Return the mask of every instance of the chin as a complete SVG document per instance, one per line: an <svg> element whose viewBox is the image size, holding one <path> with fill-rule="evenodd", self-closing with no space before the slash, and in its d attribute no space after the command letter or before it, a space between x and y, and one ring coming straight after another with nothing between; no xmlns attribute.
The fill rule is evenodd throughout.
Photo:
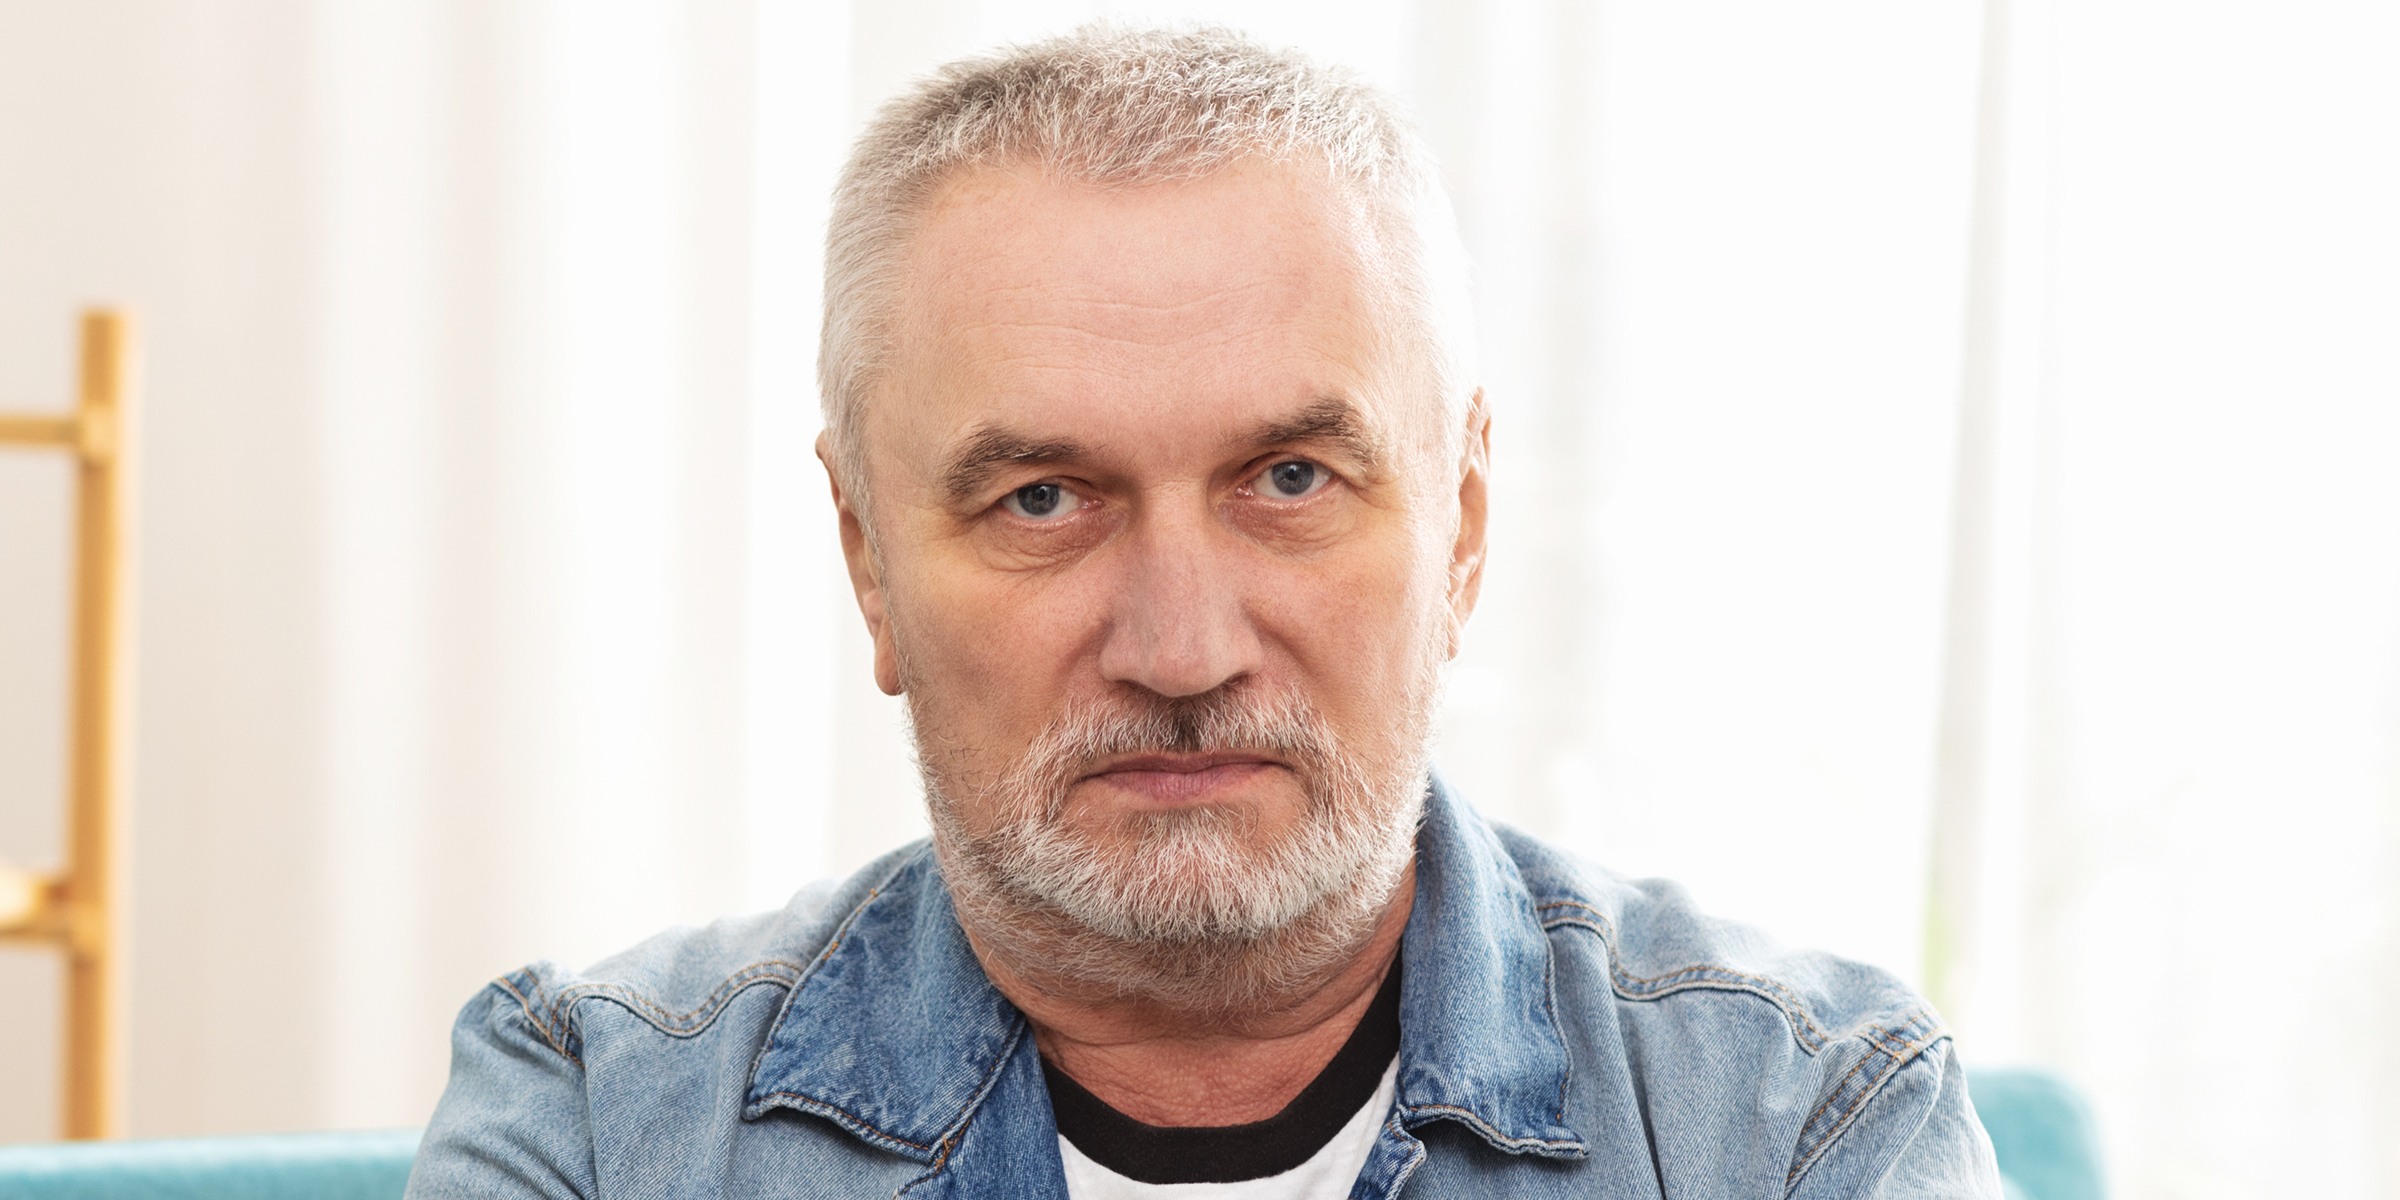
<svg viewBox="0 0 2400 1200"><path fill-rule="evenodd" d="M1208 997L1239 1006L1346 960L1375 930L1407 873L1425 793L1424 729L1369 743L1415 747L1415 753L1353 750L1296 689L1242 688L1171 701L1131 697L1071 708L1011 763L994 772L954 758L956 739L919 736L935 845L954 902L980 948L1002 953L1017 973L1038 972L1053 985L1107 995L1138 995L1186 1008ZM1197 756L1226 759L1193 769Z"/></svg>
<svg viewBox="0 0 2400 1200"><path fill-rule="evenodd" d="M1038 964L1048 987L1096 999L1136 998L1202 1017L1256 1010L1276 996L1306 991L1324 975L1349 962L1389 908L1413 854L1415 806L1374 833L1343 840L1309 825L1277 838L1259 838L1251 815L1238 805L1144 815L1117 822L1107 838L1091 838L1063 823L1036 828L1021 824L982 838L962 839L937 827L936 842L955 900L978 936L1018 965Z"/></svg>

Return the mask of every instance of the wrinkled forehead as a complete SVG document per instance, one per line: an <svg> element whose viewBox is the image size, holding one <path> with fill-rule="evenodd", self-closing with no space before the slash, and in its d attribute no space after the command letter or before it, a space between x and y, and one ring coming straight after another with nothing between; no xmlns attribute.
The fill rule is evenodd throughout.
<svg viewBox="0 0 2400 1200"><path fill-rule="evenodd" d="M1293 317L1318 312L1379 322L1393 289L1397 266L1367 208L1309 166L1245 163L1195 179L1128 187L1109 187L988 168L958 174L942 184L917 224L899 297L908 332L939 334L949 321L991 309L1043 305L1116 307L1134 324L1143 316L1160 325L1160 339L1241 306L1270 307Z"/></svg>
<svg viewBox="0 0 2400 1200"><path fill-rule="evenodd" d="M1384 221L1312 165L1245 163L1196 179L1118 189L1046 178L1034 170L977 169L946 181L922 212L899 279L885 384L872 408L909 410L942 398L971 405L977 397L951 394L961 379L1054 399L1113 386L1189 388L1194 395L1229 396L1281 385L1318 394L1291 396L1295 404L1343 393L1372 416L1408 425L1421 337L1406 313L1399 264Z"/></svg>

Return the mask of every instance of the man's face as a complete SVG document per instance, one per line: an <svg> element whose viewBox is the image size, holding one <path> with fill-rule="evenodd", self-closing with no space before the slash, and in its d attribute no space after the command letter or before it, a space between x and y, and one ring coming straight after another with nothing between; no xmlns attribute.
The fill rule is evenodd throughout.
<svg viewBox="0 0 2400 1200"><path fill-rule="evenodd" d="M1117 875L1160 870L1158 837L1198 824L1256 854L1302 845L1314 809L1347 802L1327 773L1347 769L1371 793L1408 788L1421 762L1434 673L1473 600L1482 539L1481 424L1459 444L1384 283L1394 274L1360 208L1297 172L1255 165L1192 183L1113 191L993 170L955 179L930 209L911 246L889 367L867 409L862 442L876 536L870 544L845 504L845 546L877 646L878 683L908 695L929 782L959 834L978 838L1006 821L1040 819Z"/></svg>

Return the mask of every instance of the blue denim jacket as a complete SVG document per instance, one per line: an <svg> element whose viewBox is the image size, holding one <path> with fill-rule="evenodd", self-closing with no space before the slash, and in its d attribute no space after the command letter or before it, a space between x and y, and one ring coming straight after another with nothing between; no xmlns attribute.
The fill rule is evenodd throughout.
<svg viewBox="0 0 2400 1200"><path fill-rule="evenodd" d="M1437 781L1420 834L1416 902L1403 938L1402 1041L1395 1102L1352 1197L1999 1197L2000 1184L1943 1025L1928 1005L1883 972L1819 954L1784 951L1749 930L1701 916L1673 884L1621 881L1514 830L1489 825ZM667 932L580 975L542 962L499 979L465 1006L455 1029L453 1071L410 1179L409 1197L1065 1197L1062 1167L1042 1070L1026 1020L986 979L958 926L935 859L923 843L892 853L843 884L809 888L782 911Z"/></svg>

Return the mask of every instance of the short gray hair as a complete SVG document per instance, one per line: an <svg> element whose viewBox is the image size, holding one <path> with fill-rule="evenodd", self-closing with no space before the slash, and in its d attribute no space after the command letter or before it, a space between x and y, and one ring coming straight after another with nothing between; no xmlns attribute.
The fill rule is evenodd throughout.
<svg viewBox="0 0 2400 1200"><path fill-rule="evenodd" d="M891 344L890 316L909 237L942 184L961 170L987 165L1033 163L1051 177L1118 188L1199 179L1243 161L1319 161L1336 184L1368 203L1389 236L1401 277L1392 282L1404 306L1420 318L1427 382L1451 413L1463 415L1474 366L1464 253L1434 159L1389 97L1351 73L1219 28L1160 30L1093 24L1067 35L949 64L885 105L865 129L837 184L828 231L819 385L843 486L863 502L862 409Z"/></svg>

